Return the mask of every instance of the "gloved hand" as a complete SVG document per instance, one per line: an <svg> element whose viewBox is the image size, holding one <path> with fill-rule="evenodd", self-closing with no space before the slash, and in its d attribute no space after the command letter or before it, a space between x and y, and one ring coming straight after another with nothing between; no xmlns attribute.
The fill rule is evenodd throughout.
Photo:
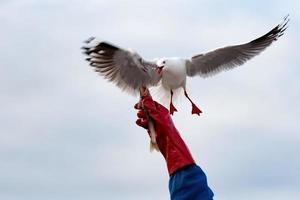
<svg viewBox="0 0 300 200"><path fill-rule="evenodd" d="M139 110L137 114L138 118L136 124L148 130L149 134L147 115L152 119L156 133L156 141L159 148L166 161L169 174L172 174L179 169L184 167L195 163L186 145L182 139L174 125L169 113L168 109L162 105L152 100L152 99L149 93L142 96L140 102L135 105L135 108Z"/></svg>

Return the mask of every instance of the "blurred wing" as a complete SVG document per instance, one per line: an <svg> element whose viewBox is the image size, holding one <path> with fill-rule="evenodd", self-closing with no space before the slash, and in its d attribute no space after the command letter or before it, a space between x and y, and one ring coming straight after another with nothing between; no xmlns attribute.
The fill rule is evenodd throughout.
<svg viewBox="0 0 300 200"><path fill-rule="evenodd" d="M205 54L196 55L189 60L187 60L187 75L190 76L201 75L199 76L205 77L216 74L221 71L230 69L243 64L250 59L259 54L265 49L269 46L281 36L282 36L287 27L287 24L289 20L287 15L281 24L278 25L266 34L248 43L240 45L224 47L225 48L220 48Z"/></svg>
<svg viewBox="0 0 300 200"><path fill-rule="evenodd" d="M88 56L87 60L90 64L94 68L96 72L103 76L110 81L113 82L122 89L131 92L138 92L141 86L145 86L147 87L157 85L161 77L155 70L157 64L143 60L138 54L120 48L106 42L97 42L93 45L94 38L86 40L87 46L83 47L84 53Z"/></svg>

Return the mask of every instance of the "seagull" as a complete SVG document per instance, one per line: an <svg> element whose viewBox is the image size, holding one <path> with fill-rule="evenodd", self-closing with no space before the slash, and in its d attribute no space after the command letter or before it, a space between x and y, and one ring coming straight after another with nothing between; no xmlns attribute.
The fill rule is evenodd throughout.
<svg viewBox="0 0 300 200"><path fill-rule="evenodd" d="M192 77L199 76L205 78L241 65L252 58L259 54L285 33L290 17L286 16L281 23L264 35L244 44L228 46L205 53L196 55L189 58L161 58L154 61L148 61L144 59L136 52L130 49L125 49L104 41L97 41L92 37L85 41L84 52L88 57L86 59L89 63L98 73L109 81L114 83L123 90L130 92L137 93L141 87L151 87L160 85L165 89L169 91L171 96L169 107L169 112L173 115L177 110L173 104L173 91L179 88L183 88L185 97L189 100L192 105L192 114L200 115L202 112L198 106L192 101L187 92L186 87L186 82L187 76Z"/></svg>

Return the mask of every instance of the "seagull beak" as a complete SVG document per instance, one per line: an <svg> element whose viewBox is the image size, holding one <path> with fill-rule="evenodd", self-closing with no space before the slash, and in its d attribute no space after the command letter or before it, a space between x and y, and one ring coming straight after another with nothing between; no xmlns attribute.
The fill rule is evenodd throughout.
<svg viewBox="0 0 300 200"><path fill-rule="evenodd" d="M165 66L157 66L155 70L158 74L161 74L164 67Z"/></svg>

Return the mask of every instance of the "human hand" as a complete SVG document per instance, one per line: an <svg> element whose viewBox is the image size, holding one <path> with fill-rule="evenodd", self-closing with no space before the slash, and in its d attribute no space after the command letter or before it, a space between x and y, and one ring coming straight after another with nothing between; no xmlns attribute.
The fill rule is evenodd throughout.
<svg viewBox="0 0 300 200"><path fill-rule="evenodd" d="M169 113L169 110L162 105L153 100L148 91L143 90L141 93L141 99L136 105L135 103L135 108L138 110L136 124L146 129L151 139L151 144L154 148L159 150L162 154L166 160L169 173L170 174L183 167L195 163L186 145L180 135L178 131L174 125Z"/></svg>
<svg viewBox="0 0 300 200"><path fill-rule="evenodd" d="M171 118L169 114L169 110L162 105L157 102L153 100L148 90L149 89L145 89L140 91L141 96L141 100L134 106L138 111L137 115L138 119L136 120L136 124L148 130L149 128L149 120L151 119L157 127L160 124L168 124L172 122Z"/></svg>

